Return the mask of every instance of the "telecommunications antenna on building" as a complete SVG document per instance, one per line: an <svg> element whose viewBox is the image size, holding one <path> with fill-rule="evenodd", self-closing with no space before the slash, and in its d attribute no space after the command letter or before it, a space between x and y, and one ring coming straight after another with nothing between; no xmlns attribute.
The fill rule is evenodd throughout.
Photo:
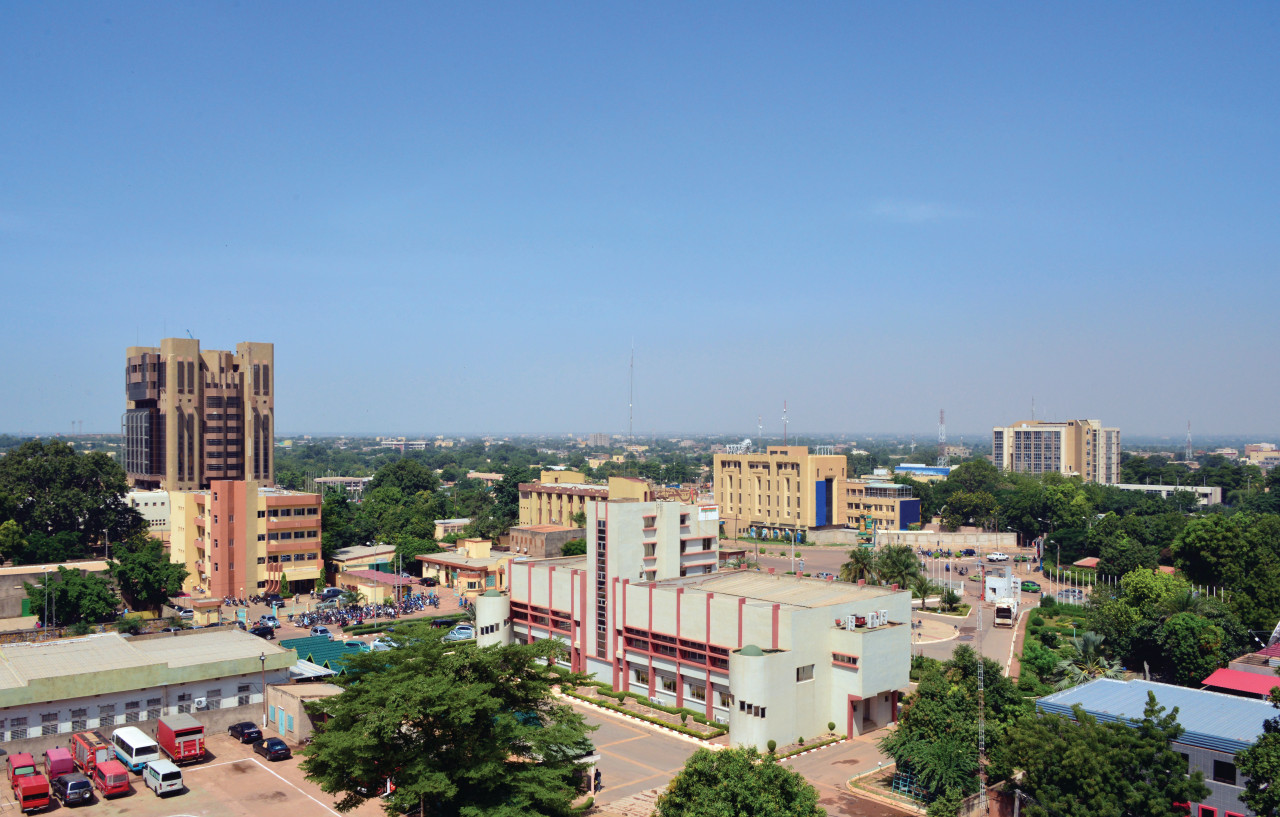
<svg viewBox="0 0 1280 817"><path fill-rule="evenodd" d="M632 341L630 358L629 381L629 402L628 407L629 413L628 436L628 444L634 444L633 433L633 416L634 394L634 341Z"/></svg>
<svg viewBox="0 0 1280 817"><path fill-rule="evenodd" d="M936 463L938 467L948 467L949 463L946 447L945 410L940 410L938 430L938 454Z"/></svg>
<svg viewBox="0 0 1280 817"><path fill-rule="evenodd" d="M758 439L761 445L765 444L764 443L763 432L762 415L758 415Z"/></svg>

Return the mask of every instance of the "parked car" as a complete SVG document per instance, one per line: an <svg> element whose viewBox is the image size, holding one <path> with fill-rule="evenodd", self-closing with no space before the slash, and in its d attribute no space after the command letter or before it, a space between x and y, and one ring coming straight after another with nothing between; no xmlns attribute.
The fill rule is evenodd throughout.
<svg viewBox="0 0 1280 817"><path fill-rule="evenodd" d="M318 597L323 601L339 598L343 592L340 588L334 587L329 587L323 589Z"/></svg>
<svg viewBox="0 0 1280 817"><path fill-rule="evenodd" d="M284 602L283 597L277 593L268 593L263 596L263 603L270 606L282 606Z"/></svg>
<svg viewBox="0 0 1280 817"><path fill-rule="evenodd" d="M249 629L248 632L253 635L269 640L273 640L275 636L275 632L273 628L267 625L259 624Z"/></svg>
<svg viewBox="0 0 1280 817"><path fill-rule="evenodd" d="M261 755L269 760L274 760L287 759L291 757L291 753L288 747L282 739L272 737L260 740L254 744L254 752Z"/></svg>
<svg viewBox="0 0 1280 817"><path fill-rule="evenodd" d="M371 651L388 651L394 648L395 644L389 639L384 636L380 636L369 644Z"/></svg>
<svg viewBox="0 0 1280 817"><path fill-rule="evenodd" d="M972 548L967 548L959 551L959 556L966 557L972 557L977 555L976 549Z"/></svg>
<svg viewBox="0 0 1280 817"><path fill-rule="evenodd" d="M1057 596L1059 600L1083 600L1084 596L1084 592L1077 588L1069 588L1058 591Z"/></svg>
<svg viewBox="0 0 1280 817"><path fill-rule="evenodd" d="M320 602L316 605L315 610L318 612L329 610L336 610L339 605L339 600L335 598Z"/></svg>
<svg viewBox="0 0 1280 817"><path fill-rule="evenodd" d="M316 625L310 628L310 636L325 636L330 641L332 641L334 637L332 632L325 626L321 625Z"/></svg>
<svg viewBox="0 0 1280 817"><path fill-rule="evenodd" d="M182 772L173 762L161 759L149 762L143 771L143 783L159 797L172 793L180 793L184 787Z"/></svg>
<svg viewBox="0 0 1280 817"><path fill-rule="evenodd" d="M233 724L228 728L228 734L243 744L250 743L255 743L262 740L262 733L258 726L252 722L245 721Z"/></svg>
<svg viewBox="0 0 1280 817"><path fill-rule="evenodd" d="M260 623L273 628L280 628L280 623L277 617L273 615L263 615L260 619Z"/></svg>
<svg viewBox="0 0 1280 817"><path fill-rule="evenodd" d="M71 806L92 803L94 798L92 782L84 773L72 772L55 777L51 782L51 794L64 806Z"/></svg>
<svg viewBox="0 0 1280 817"><path fill-rule="evenodd" d="M993 552L986 555L986 557L989 562L1005 562L1009 561L1009 555L1001 552Z"/></svg>
<svg viewBox="0 0 1280 817"><path fill-rule="evenodd" d="M829 572L819 572L815 574L816 578L827 580L834 580L835 577L833 573Z"/></svg>
<svg viewBox="0 0 1280 817"><path fill-rule="evenodd" d="M443 640L449 642L474 639L475 635L474 627L469 624L459 624L444 636Z"/></svg>
<svg viewBox="0 0 1280 817"><path fill-rule="evenodd" d="M1028 580L1021 583L1021 590L1025 592L1030 592L1037 593L1041 591L1041 587L1037 582Z"/></svg>
<svg viewBox="0 0 1280 817"><path fill-rule="evenodd" d="M427 577L420 579L420 584L427 587L434 587L438 585L438 580L434 577Z"/></svg>

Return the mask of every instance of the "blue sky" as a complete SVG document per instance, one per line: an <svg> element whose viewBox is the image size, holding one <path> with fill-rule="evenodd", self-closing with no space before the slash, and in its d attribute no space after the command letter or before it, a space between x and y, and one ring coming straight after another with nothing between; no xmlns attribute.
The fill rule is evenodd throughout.
<svg viewBox="0 0 1280 817"><path fill-rule="evenodd" d="M190 332L212 349L244 340L276 343L278 428L312 432L620 431L627 427L628 354L635 343L636 430L754 432L758 414L774 434L786 399L794 431L931 431L943 406L952 429L974 433L1028 416L1033 395L1041 417L1096 417L1134 434L1249 433L1276 435L1280 234L1280 4L667 4L7 3L0 18L0 273L5 297L0 430L118 429L124 348Z"/></svg>

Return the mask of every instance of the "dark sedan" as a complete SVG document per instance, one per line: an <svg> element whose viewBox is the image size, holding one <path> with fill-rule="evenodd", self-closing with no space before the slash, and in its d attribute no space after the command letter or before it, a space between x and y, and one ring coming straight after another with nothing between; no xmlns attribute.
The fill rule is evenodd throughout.
<svg viewBox="0 0 1280 817"><path fill-rule="evenodd" d="M272 640L275 638L275 632L272 627L265 625L257 625L250 628L248 631L251 634L265 639Z"/></svg>
<svg viewBox="0 0 1280 817"><path fill-rule="evenodd" d="M228 730L229 735L243 744L250 743L255 743L262 740L262 733L258 726L251 722L240 722L230 726Z"/></svg>
<svg viewBox="0 0 1280 817"><path fill-rule="evenodd" d="M291 758L291 753L284 741L278 738L268 738L264 740L260 740L254 744L254 752L263 756L269 760L281 760Z"/></svg>

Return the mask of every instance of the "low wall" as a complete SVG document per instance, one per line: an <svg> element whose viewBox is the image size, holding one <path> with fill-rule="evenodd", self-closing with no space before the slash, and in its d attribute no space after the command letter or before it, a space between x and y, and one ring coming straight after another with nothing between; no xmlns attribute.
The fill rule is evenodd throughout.
<svg viewBox="0 0 1280 817"><path fill-rule="evenodd" d="M830 529L811 530L807 536L808 543L819 545L842 545L855 546L859 543L858 536L858 531L848 528L828 528Z"/></svg>
<svg viewBox="0 0 1280 817"><path fill-rule="evenodd" d="M955 533L918 531L877 531L875 539L876 546L905 544L913 548L940 548L953 550L967 548L990 550L1016 550L1019 536L1013 532L959 532Z"/></svg>

